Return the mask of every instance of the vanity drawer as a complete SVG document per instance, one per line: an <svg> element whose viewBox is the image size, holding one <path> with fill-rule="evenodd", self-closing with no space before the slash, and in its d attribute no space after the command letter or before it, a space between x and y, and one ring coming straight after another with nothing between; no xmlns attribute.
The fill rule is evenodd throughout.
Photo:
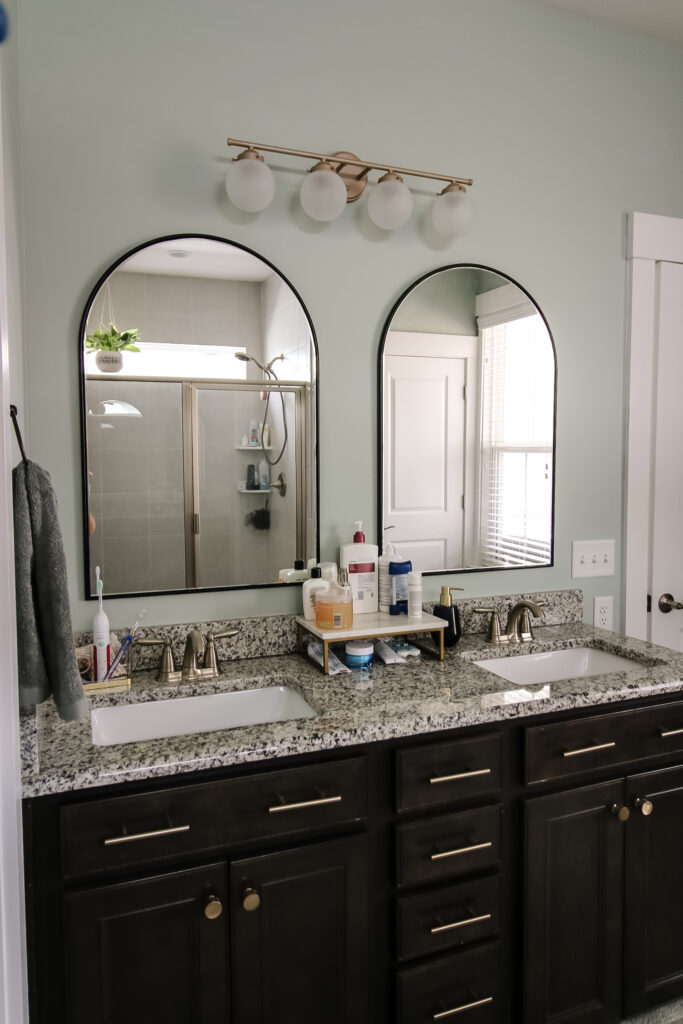
<svg viewBox="0 0 683 1024"><path fill-rule="evenodd" d="M471 950L463 951L453 956L424 965L399 971L397 999L399 1024L432 1024L457 1018L465 1024L471 1020L477 1024L501 1024L505 1019L499 998L500 953L498 943Z"/></svg>
<svg viewBox="0 0 683 1024"><path fill-rule="evenodd" d="M497 865L501 859L501 805L494 805L445 815L425 821L397 826L397 884L401 886L421 884L461 875Z"/></svg>
<svg viewBox="0 0 683 1024"><path fill-rule="evenodd" d="M75 878L119 868L137 867L194 853L360 821L367 817L367 765L365 757L254 775L246 777L68 805L61 808L62 869L66 878Z"/></svg>
<svg viewBox="0 0 683 1024"><path fill-rule="evenodd" d="M633 757L633 712L618 712L546 725L531 727L525 730L525 775L528 783L557 779L601 768L607 768L624 763Z"/></svg>
<svg viewBox="0 0 683 1024"><path fill-rule="evenodd" d="M398 752L396 758L396 805L398 811L406 811L455 801L498 791L501 785L501 758L502 742L499 733L422 746Z"/></svg>
<svg viewBox="0 0 683 1024"><path fill-rule="evenodd" d="M400 898L397 902L397 956L399 960L440 952L494 935L500 927L501 881L499 875L486 878L466 881L428 893Z"/></svg>
<svg viewBox="0 0 683 1024"><path fill-rule="evenodd" d="M651 707L633 712L631 725L632 737L633 759L683 752L683 702L678 701L672 704Z"/></svg>

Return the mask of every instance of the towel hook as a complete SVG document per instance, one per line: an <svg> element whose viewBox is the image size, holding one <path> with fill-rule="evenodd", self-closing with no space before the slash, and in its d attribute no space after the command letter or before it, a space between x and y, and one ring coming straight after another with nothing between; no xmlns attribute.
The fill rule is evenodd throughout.
<svg viewBox="0 0 683 1024"><path fill-rule="evenodd" d="M10 404L10 414L17 439L18 444L24 463L29 462L24 448L23 441L17 418L18 410L16 405Z"/></svg>

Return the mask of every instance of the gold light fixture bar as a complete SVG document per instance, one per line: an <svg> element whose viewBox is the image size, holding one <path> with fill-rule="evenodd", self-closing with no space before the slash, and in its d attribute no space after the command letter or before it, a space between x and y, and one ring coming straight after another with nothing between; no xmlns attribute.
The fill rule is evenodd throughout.
<svg viewBox="0 0 683 1024"><path fill-rule="evenodd" d="M399 167L399 166L361 160L351 153L341 152L330 155L322 153L228 138L227 146L241 147L256 151L270 152L332 163L333 158L342 158L332 167L338 172L347 166L361 168L360 173L354 177L359 181L365 178L370 170L375 170L429 179L470 186L473 184L473 179Z"/></svg>

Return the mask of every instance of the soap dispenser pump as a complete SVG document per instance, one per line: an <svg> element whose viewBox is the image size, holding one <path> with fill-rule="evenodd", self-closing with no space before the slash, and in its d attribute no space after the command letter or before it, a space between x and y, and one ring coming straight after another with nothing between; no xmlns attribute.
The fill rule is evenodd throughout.
<svg viewBox="0 0 683 1024"><path fill-rule="evenodd" d="M435 605L433 611L434 615L445 620L447 624L444 634L444 647L454 647L462 635L462 628L458 607L452 603L451 592L457 590L464 590L462 588L443 585L441 591L439 603ZM439 634L433 632L432 637L437 644L439 641Z"/></svg>

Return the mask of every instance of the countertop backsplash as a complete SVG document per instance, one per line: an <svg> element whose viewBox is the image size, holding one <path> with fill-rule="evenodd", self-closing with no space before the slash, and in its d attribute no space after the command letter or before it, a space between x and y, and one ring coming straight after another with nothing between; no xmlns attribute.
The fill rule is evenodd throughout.
<svg viewBox="0 0 683 1024"><path fill-rule="evenodd" d="M217 642L220 662L293 654L297 649L297 632L294 614L262 617L238 618L208 622L193 622L163 626L141 627L136 634L137 638L150 637L170 637L175 663L181 664L187 632L195 627L205 636L207 632L218 633L225 630L238 629L238 635ZM494 607L499 613L503 629L507 612L518 600L525 599L543 603L543 625L558 625L583 622L583 595L580 589L532 592L481 598L455 598L454 602L459 610L464 634L485 633L488 628L488 617L473 610L484 605ZM133 657L133 671L153 670L159 663L162 648L150 646L135 646ZM76 647L86 646L92 642L92 632L81 632L74 635ZM122 640L130 626L112 627L112 631ZM424 611L431 615L435 602L423 603Z"/></svg>

